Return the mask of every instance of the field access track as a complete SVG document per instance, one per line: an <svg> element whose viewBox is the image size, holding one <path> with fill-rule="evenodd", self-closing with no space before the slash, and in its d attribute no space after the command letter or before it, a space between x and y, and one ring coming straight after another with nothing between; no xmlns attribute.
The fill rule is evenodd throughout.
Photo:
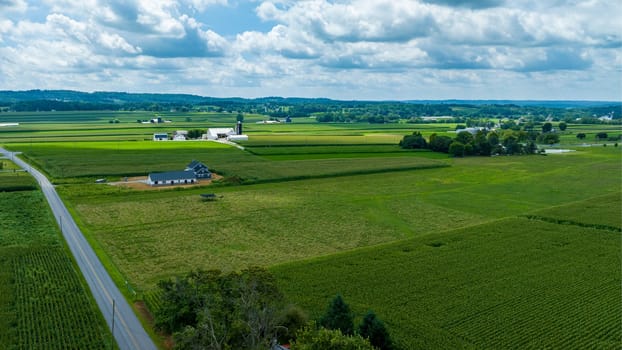
<svg viewBox="0 0 622 350"><path fill-rule="evenodd" d="M44 175L20 159L15 158L15 152L9 152L0 147L0 152L20 166L30 172L40 185L43 192L61 229L64 237L94 297L96 302L108 324L111 329L114 337L120 349L156 349L155 345L146 332L131 308L111 278L84 237L51 183Z"/></svg>

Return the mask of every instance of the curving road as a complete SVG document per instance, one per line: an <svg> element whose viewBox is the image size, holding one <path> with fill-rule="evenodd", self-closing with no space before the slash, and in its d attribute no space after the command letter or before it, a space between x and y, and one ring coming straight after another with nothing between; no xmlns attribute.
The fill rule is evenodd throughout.
<svg viewBox="0 0 622 350"><path fill-rule="evenodd" d="M116 286L90 246L84 237L51 183L42 173L33 168L27 163L20 159L15 157L16 152L10 152L0 147L0 152L31 174L38 182L45 196L60 227L64 237L108 325L112 329L114 337L120 349L127 350L146 350L157 349L155 345L142 326L132 309ZM114 323L113 320L113 300L114 302Z"/></svg>

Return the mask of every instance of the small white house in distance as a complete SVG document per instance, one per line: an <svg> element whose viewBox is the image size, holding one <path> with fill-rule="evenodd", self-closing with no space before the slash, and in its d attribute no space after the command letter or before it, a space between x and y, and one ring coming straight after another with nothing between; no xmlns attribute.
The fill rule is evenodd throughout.
<svg viewBox="0 0 622 350"><path fill-rule="evenodd" d="M208 131L207 135L207 139L211 140L226 139L228 136L236 134L233 128L209 128Z"/></svg>
<svg viewBox="0 0 622 350"><path fill-rule="evenodd" d="M177 184L193 184L197 182L197 178L194 171L170 171L172 172L150 173L147 180L147 183L152 186L174 185Z"/></svg>
<svg viewBox="0 0 622 350"><path fill-rule="evenodd" d="M156 133L154 134L153 135L153 141L164 141L168 140L168 134L164 133Z"/></svg>

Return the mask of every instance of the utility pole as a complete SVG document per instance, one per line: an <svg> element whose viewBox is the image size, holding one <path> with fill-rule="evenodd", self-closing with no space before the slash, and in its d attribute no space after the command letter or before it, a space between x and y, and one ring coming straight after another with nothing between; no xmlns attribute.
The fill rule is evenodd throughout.
<svg viewBox="0 0 622 350"><path fill-rule="evenodd" d="M112 324L111 329L112 337L111 346L111 350L115 349L114 348L114 337L115 311L115 299L113 299L112 308Z"/></svg>

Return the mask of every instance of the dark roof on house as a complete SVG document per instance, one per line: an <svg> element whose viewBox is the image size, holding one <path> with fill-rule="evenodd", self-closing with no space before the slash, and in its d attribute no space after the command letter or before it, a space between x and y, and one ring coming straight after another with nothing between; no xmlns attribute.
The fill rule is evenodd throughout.
<svg viewBox="0 0 622 350"><path fill-rule="evenodd" d="M193 160L192 162L187 165L186 169L189 170L194 170L192 171L197 172L200 170L208 170L208 167L204 164L196 160Z"/></svg>
<svg viewBox="0 0 622 350"><path fill-rule="evenodd" d="M196 174L192 171L173 171L169 172L153 173L148 174L151 181L166 181L179 180L192 179L196 179Z"/></svg>

